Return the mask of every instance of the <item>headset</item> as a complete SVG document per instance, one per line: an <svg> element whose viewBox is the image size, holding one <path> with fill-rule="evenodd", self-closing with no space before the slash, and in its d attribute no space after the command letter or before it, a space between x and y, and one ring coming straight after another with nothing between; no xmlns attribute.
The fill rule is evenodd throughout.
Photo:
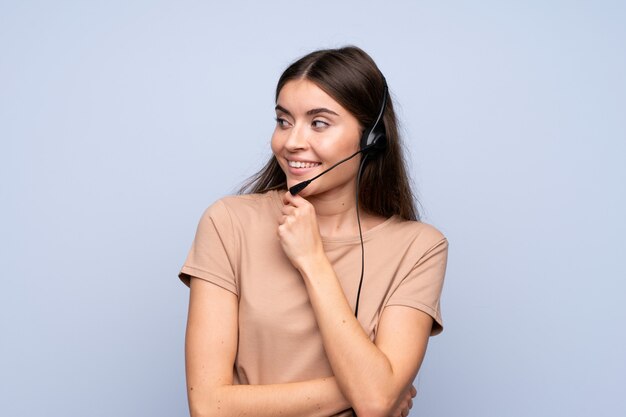
<svg viewBox="0 0 626 417"><path fill-rule="evenodd" d="M382 151L386 146L386 137L383 119L384 112L386 108L388 91L386 80L381 74L384 86L384 92L379 113L374 123L369 129L365 129L360 139L360 143L359 150L346 158L341 160L314 177L299 183L289 188L290 193L295 196L313 181L330 171L339 165L351 159L357 155L363 153L364 157L361 161L362 165L366 157Z"/></svg>
<svg viewBox="0 0 626 417"><path fill-rule="evenodd" d="M370 129L364 131L360 143L360 152L364 152L356 179L356 209L361 249L361 271L355 306L355 317L358 318L358 314L360 295L363 282L364 272L364 245L360 220L359 199L359 186L363 169L367 158L376 153L380 153L386 148L387 140L383 118L387 103L388 88L385 77L381 75L383 80L384 88L382 101L379 113L377 118L373 125Z"/></svg>
<svg viewBox="0 0 626 417"><path fill-rule="evenodd" d="M311 179L301 182L289 188L289 192L293 195L297 194L305 188L311 182L343 163L362 153L363 155L357 175L356 180L356 207L357 219L361 248L361 271L355 306L355 315L358 319L358 312L360 296L364 274L364 246L360 218L359 203L359 186L362 173L367 158L381 152L386 148L387 142L383 117L387 105L388 87L385 77L381 74L384 87L382 101L378 115L373 125L369 128L364 130L360 140L359 150L348 157L336 163Z"/></svg>
<svg viewBox="0 0 626 417"><path fill-rule="evenodd" d="M381 106L377 117L372 127L368 129L364 130L360 142L360 152L381 151L386 147L386 136L383 118L387 103L388 88L385 77L381 75L383 80L384 88Z"/></svg>

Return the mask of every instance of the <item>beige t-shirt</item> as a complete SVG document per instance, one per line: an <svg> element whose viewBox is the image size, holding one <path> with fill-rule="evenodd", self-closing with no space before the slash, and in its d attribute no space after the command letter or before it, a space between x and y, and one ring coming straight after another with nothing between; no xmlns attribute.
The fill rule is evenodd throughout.
<svg viewBox="0 0 626 417"><path fill-rule="evenodd" d="M266 384L301 381L329 376L333 373L324 351L322 340L303 280L283 252L277 234L282 192L272 191L266 193L226 197L216 202L207 209L200 220L194 241L179 277L187 286L191 276L208 281L237 295L239 300L239 343L234 368L234 382L241 384ZM404 220L394 216L363 234L365 257L364 277L360 298L358 319L371 339L375 339L380 316L385 306L400 305L416 308L434 317L432 336L441 332L440 296L446 267L448 243L444 236L435 228L424 223ZM350 304L354 310L361 269L361 251L359 235L340 238L323 238L324 248Z"/></svg>

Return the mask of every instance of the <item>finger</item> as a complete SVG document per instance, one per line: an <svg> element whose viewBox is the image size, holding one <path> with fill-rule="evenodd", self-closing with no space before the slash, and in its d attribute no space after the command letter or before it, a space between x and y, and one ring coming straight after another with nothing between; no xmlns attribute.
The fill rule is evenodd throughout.
<svg viewBox="0 0 626 417"><path fill-rule="evenodd" d="M411 397L415 397L417 393L417 391L415 387L415 386L412 385L410 390L411 394Z"/></svg>
<svg viewBox="0 0 626 417"><path fill-rule="evenodd" d="M281 209L281 213L286 216L288 215L292 215L296 209L297 208L291 205L283 205Z"/></svg>
<svg viewBox="0 0 626 417"><path fill-rule="evenodd" d="M288 190L283 196L283 203L287 205L288 204L297 207L307 202L307 200L302 197L298 195L293 196Z"/></svg>
<svg viewBox="0 0 626 417"><path fill-rule="evenodd" d="M289 191L287 191L287 192L283 194L282 199L283 204L286 205L292 204L291 202L293 199L293 197Z"/></svg>
<svg viewBox="0 0 626 417"><path fill-rule="evenodd" d="M413 402L411 398L408 403L408 408L411 409L413 405Z"/></svg>
<svg viewBox="0 0 626 417"><path fill-rule="evenodd" d="M285 231L289 230L289 226L292 225L295 220L296 219L292 216L288 215L282 215L279 220L278 224L279 228L281 228Z"/></svg>

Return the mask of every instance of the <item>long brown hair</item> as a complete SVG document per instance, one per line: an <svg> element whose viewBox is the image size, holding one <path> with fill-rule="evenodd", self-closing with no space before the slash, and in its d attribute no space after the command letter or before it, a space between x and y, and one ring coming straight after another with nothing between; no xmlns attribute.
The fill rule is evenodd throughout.
<svg viewBox="0 0 626 417"><path fill-rule="evenodd" d="M362 130L373 125L381 107L385 83L382 74L370 56L358 47L348 46L337 49L328 49L315 51L297 60L284 71L277 84L275 96L276 102L283 85L292 80L306 79L314 83L347 110L359 121ZM391 98L388 94L383 120L386 136L386 146L383 150L368 157L359 186L359 204L367 211L387 218L396 215L408 220L418 220L419 216L407 172L398 130L398 126ZM278 189L286 190L286 177L273 155L263 168L246 182L239 193L260 193Z"/></svg>

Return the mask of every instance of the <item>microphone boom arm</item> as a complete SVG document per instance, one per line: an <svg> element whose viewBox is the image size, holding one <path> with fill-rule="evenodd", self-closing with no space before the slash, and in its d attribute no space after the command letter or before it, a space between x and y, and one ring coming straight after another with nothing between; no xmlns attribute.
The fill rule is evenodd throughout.
<svg viewBox="0 0 626 417"><path fill-rule="evenodd" d="M314 180L318 178L326 173L330 171L339 165L351 159L366 149L361 149L348 157L336 163L330 167L314 177L308 180L299 183L289 188L289 192L294 196L300 192Z"/></svg>

